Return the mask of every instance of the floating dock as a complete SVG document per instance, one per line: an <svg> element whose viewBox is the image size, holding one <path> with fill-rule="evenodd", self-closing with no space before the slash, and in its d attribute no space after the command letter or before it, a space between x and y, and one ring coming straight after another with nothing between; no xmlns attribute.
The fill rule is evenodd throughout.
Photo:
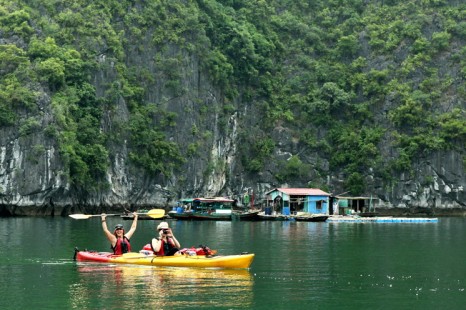
<svg viewBox="0 0 466 310"><path fill-rule="evenodd" d="M439 218L425 218L393 217L369 217L347 216L330 216L327 220L327 222L332 222L337 223L341 222L362 223L437 223Z"/></svg>

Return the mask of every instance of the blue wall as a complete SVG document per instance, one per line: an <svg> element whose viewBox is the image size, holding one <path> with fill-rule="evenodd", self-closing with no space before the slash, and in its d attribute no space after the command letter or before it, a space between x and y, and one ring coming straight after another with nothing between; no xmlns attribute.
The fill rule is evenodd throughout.
<svg viewBox="0 0 466 310"><path fill-rule="evenodd" d="M306 199L305 207L304 208L305 212L307 212L315 214L328 214L328 196L307 196ZM323 201L321 205L322 208L319 211L317 208L317 201Z"/></svg>

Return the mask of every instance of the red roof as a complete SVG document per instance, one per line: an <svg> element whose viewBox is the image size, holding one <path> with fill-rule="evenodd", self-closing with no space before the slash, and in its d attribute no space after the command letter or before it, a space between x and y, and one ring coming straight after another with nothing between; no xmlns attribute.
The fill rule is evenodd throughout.
<svg viewBox="0 0 466 310"><path fill-rule="evenodd" d="M268 194L276 190L284 193L288 195L292 195L311 196L330 196L330 194L323 191L319 189L311 188L277 188L275 189L270 191L265 194Z"/></svg>

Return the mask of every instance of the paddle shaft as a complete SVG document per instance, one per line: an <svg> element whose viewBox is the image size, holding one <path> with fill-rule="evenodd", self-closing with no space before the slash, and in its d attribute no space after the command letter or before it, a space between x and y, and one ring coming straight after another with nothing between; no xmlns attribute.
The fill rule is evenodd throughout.
<svg viewBox="0 0 466 310"><path fill-rule="evenodd" d="M96 214L92 215L86 215L86 217L99 217L103 215L100 214ZM126 214L105 214L105 216L121 216ZM148 213L137 213L135 214L141 215L145 215Z"/></svg>
<svg viewBox="0 0 466 310"><path fill-rule="evenodd" d="M102 215L100 214L96 214L94 215L87 215L85 216L92 217L99 217ZM105 214L105 216L119 216L123 214L121 214Z"/></svg>
<svg viewBox="0 0 466 310"><path fill-rule="evenodd" d="M135 214L142 215L146 215L153 218L162 218L165 214L165 210L161 209L152 209L147 212L143 213L137 213ZM98 217L102 215L100 214L89 215L85 214L71 214L69 216L75 219L88 219L92 217ZM105 214L105 216L120 216L125 214Z"/></svg>

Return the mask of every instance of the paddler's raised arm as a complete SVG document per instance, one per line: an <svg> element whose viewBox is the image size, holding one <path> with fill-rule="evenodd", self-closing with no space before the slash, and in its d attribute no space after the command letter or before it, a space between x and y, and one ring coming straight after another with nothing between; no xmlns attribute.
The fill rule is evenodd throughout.
<svg viewBox="0 0 466 310"><path fill-rule="evenodd" d="M133 220L132 225L130 229L126 234L126 237L129 239L131 239L132 236L136 230L137 226L138 218L138 214L135 212L132 213L134 217Z"/></svg>
<svg viewBox="0 0 466 310"><path fill-rule="evenodd" d="M105 235L110 242L112 246L115 246L116 242L116 238L108 229L106 221L106 215L107 214L103 213L101 215L102 228L104 232Z"/></svg>

